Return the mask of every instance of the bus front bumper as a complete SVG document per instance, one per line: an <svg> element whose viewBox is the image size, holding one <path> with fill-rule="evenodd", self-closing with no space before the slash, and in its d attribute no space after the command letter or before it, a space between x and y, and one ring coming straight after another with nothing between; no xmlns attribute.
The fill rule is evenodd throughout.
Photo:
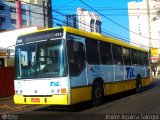
<svg viewBox="0 0 160 120"><path fill-rule="evenodd" d="M68 95L66 94L62 95L53 95L50 97L44 97L46 96L38 97L34 96L30 97L26 96L28 97L24 97L23 95L14 95L14 103L17 104L45 104L60 105L69 105L68 100Z"/></svg>

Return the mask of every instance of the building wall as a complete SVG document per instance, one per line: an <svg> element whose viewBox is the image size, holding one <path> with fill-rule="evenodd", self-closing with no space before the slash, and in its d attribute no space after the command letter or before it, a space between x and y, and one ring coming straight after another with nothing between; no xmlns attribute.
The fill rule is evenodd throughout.
<svg viewBox="0 0 160 120"><path fill-rule="evenodd" d="M21 0L19 1L24 2L34 4L43 5L43 0ZM16 0L5 0L9 2L14 2Z"/></svg>
<svg viewBox="0 0 160 120"><path fill-rule="evenodd" d="M133 32L130 32L130 43L141 47L149 49L149 47L154 47L158 44L154 42L155 36L159 31L159 28L155 26L158 26L159 22L154 21L156 14L156 10L158 10L154 7L159 3L159 1L151 0L144 0L141 2L137 2L133 1L128 3L129 22L129 26L131 31L133 31ZM160 39L160 38L157 37L157 39ZM138 35L134 34L137 33ZM135 33L133 33L134 31Z"/></svg>
<svg viewBox="0 0 160 120"><path fill-rule="evenodd" d="M39 26L44 27L43 10L43 8L41 7L35 6L28 4L24 3L20 3L22 4L22 27L33 26ZM5 21L1 22L0 27L0 29L5 30L12 30L17 28L17 21L16 8L16 4L13 2L5 2L1 0L0 1L0 5L5 6L5 9L4 10L0 10L0 17L6 18L5 19Z"/></svg>
<svg viewBox="0 0 160 120"><path fill-rule="evenodd" d="M147 9L147 3L145 2L138 2L132 1L134 2L129 2L128 5L129 21L129 25L130 31L133 31L131 32L130 33L130 43L136 45L140 47L146 48L148 46L149 48L149 39L146 39L149 38L148 27L148 21L149 23L147 13L146 7ZM141 36L145 36L148 38L145 38ZM135 34L136 33L138 34Z"/></svg>
<svg viewBox="0 0 160 120"><path fill-rule="evenodd" d="M99 15L95 14L97 13L90 12L82 8L77 8L78 21L78 25L79 29L86 31L92 32L96 32L101 33L101 27L102 21Z"/></svg>
<svg viewBox="0 0 160 120"><path fill-rule="evenodd" d="M43 5L43 0L21 0L21 1L33 4Z"/></svg>
<svg viewBox="0 0 160 120"><path fill-rule="evenodd" d="M154 20L151 24L152 28L151 38L153 39L152 42L153 48L160 48L160 26L159 28L160 23L160 19L155 21ZM160 54L160 49L159 52Z"/></svg>
<svg viewBox="0 0 160 120"><path fill-rule="evenodd" d="M1 8L0 13L0 18L1 16L4 20L5 21L1 21L0 28L2 30L7 30L8 29L9 30L17 28L16 27L16 25L15 24L11 24L11 18L15 17L11 14L10 9L9 5L10 6L13 6L12 2L11 5L9 2L8 5L6 4L7 3L1 0L0 1L0 5L3 6L4 9L2 10Z"/></svg>

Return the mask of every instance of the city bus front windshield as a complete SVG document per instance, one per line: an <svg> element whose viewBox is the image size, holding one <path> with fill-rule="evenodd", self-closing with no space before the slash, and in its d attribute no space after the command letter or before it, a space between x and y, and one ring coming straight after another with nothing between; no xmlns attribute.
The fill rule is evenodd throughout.
<svg viewBox="0 0 160 120"><path fill-rule="evenodd" d="M66 65L65 53L64 48L64 40L49 40L51 41L46 41L33 43L22 45L16 47L16 57L15 61L16 69L15 73L16 79L23 79L40 78L44 78L61 77L66 76L67 72Z"/></svg>

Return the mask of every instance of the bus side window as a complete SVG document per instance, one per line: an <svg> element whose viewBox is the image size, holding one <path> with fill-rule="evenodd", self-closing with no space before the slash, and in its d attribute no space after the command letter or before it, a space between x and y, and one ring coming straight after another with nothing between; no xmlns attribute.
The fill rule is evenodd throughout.
<svg viewBox="0 0 160 120"><path fill-rule="evenodd" d="M145 56L144 52L140 52L139 50L139 58L140 62L139 60L140 65L145 65L146 64L145 61Z"/></svg>
<svg viewBox="0 0 160 120"><path fill-rule="evenodd" d="M87 57L88 64L100 64L100 59L98 47L98 41L92 39L88 39L87 41L86 39L86 45L87 53L86 51Z"/></svg>
<svg viewBox="0 0 160 120"><path fill-rule="evenodd" d="M28 66L28 56L27 51L21 51L21 62L22 66Z"/></svg>
<svg viewBox="0 0 160 120"><path fill-rule="evenodd" d="M69 72L71 76L76 76L80 74L84 68L85 66L85 54L84 47L83 43L75 41L69 40L67 40L67 48L68 56L69 68Z"/></svg>
<svg viewBox="0 0 160 120"><path fill-rule="evenodd" d="M149 65L149 53L144 53L144 61L145 65Z"/></svg>
<svg viewBox="0 0 160 120"><path fill-rule="evenodd" d="M132 64L137 65L139 64L139 59L138 58L139 54L137 50L131 49L131 54Z"/></svg>
<svg viewBox="0 0 160 120"><path fill-rule="evenodd" d="M122 57L122 51L121 46L115 45L113 44L112 48L113 54L113 58L114 64L122 65L123 64Z"/></svg>
<svg viewBox="0 0 160 120"><path fill-rule="evenodd" d="M128 48L122 47L122 51L123 59L125 65L131 65L131 60L130 49Z"/></svg>
<svg viewBox="0 0 160 120"><path fill-rule="evenodd" d="M112 55L111 48L111 44L110 43L102 42L102 40L99 44L100 54L101 58L100 56L101 60L101 63L104 64L113 64Z"/></svg>

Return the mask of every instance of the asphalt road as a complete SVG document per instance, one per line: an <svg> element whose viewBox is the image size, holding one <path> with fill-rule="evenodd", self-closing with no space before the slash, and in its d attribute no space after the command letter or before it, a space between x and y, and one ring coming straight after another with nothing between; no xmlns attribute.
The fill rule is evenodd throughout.
<svg viewBox="0 0 160 120"><path fill-rule="evenodd" d="M92 108L90 104L89 103L85 103L79 104L70 109L65 107L62 107L50 106L37 109L31 108L33 109L26 110L22 110L18 112L17 111L13 113L8 115L8 117L13 118L20 120L121 120L119 119L126 120L160 120L160 79L154 79L152 84L144 89L142 93L136 94L132 91L121 94L106 97L105 99L105 103L101 106ZM3 117L5 117L4 114Z"/></svg>

